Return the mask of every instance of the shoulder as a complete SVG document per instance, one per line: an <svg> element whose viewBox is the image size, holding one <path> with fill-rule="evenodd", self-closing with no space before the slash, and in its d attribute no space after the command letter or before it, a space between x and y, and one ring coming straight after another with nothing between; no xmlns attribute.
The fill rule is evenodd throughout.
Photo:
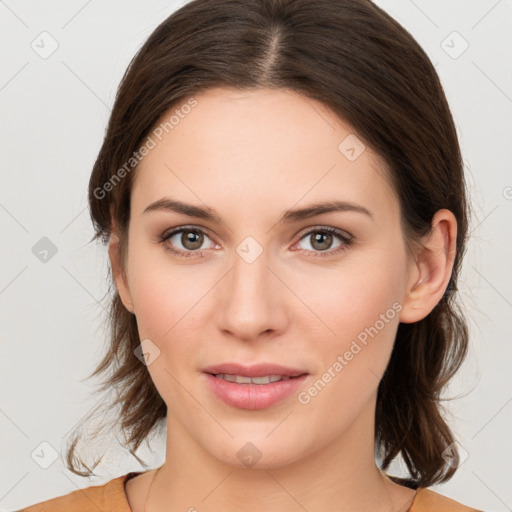
<svg viewBox="0 0 512 512"><path fill-rule="evenodd" d="M131 473L115 478L102 485L92 486L86 488L73 491L68 494L51 499L29 506L16 512L68 512L72 510L74 512L98 512L98 510L107 510L113 512L131 512L124 488L125 481L130 477Z"/></svg>
<svg viewBox="0 0 512 512"><path fill-rule="evenodd" d="M459 503L459 502L426 488L419 488L409 512L484 512Z"/></svg>

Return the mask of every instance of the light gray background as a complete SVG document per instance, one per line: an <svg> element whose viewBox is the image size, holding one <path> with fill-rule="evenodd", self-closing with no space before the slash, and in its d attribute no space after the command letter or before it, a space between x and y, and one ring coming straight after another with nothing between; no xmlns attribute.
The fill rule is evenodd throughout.
<svg viewBox="0 0 512 512"><path fill-rule="evenodd" d="M2 257L0 267L1 354L0 439L0 511L12 510L109 479L140 468L134 459L119 453L110 454L98 480L82 479L65 470L61 458L44 470L35 461L50 461L52 449L63 450L63 438L97 401L90 381L83 381L103 353L107 258L105 247L87 243L93 233L87 210L87 186L90 172L101 143L115 91L128 62L155 27L184 2L69 0L39 2L8 0L0 3L1 30L1 163L0 216ZM471 328L471 354L449 392L459 398L447 404L451 424L468 456L451 481L433 490L488 512L512 510L510 426L512 422L511 346L512 276L509 270L512 259L511 225L512 217L512 67L512 3L508 0L414 0L378 0L378 4L406 27L426 50L441 77L459 132L474 212L469 246L460 286ZM31 249L44 237L49 238L59 251L44 264ZM163 440L153 446L157 454L141 451L153 468L163 463ZM59 44L55 52L45 59L38 54L51 50L52 38ZM470 46L455 59L465 44L461 36Z"/></svg>

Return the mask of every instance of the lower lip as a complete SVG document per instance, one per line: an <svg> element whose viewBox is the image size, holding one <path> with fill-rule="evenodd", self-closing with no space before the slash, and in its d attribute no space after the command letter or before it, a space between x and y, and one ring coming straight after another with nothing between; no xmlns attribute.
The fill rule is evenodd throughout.
<svg viewBox="0 0 512 512"><path fill-rule="evenodd" d="M215 394L219 398L227 404L239 408L253 410L266 408L271 406L286 398L300 387L306 378L307 374L296 377L267 384L260 385L256 384L241 384L229 382L223 379L210 374L205 374L210 388Z"/></svg>

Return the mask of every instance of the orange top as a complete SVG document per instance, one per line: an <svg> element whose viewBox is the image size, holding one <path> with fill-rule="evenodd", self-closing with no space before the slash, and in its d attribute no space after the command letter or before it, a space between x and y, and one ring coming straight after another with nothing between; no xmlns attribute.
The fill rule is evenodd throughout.
<svg viewBox="0 0 512 512"><path fill-rule="evenodd" d="M66 495L47 500L23 509L17 512L96 512L100 511L107 512L132 512L125 491L125 481L141 473L132 472L111 480L105 484L97 486L91 486L84 489L74 491ZM429 489L420 487L417 492L412 504L407 512L482 512L463 505L458 502L448 498Z"/></svg>

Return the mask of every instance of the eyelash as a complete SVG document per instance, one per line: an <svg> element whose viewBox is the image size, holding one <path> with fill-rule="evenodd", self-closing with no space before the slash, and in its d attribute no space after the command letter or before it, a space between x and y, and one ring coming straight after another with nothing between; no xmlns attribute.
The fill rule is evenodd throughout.
<svg viewBox="0 0 512 512"><path fill-rule="evenodd" d="M326 257L335 255L345 250L354 243L353 237L349 236L343 231L329 227L316 227L303 234L299 240L300 241L314 233L327 233L336 235L341 240L342 244L334 250L318 251L306 251L306 253L312 253L306 257ZM165 233L159 236L159 243L165 244L166 242L176 234L189 231L201 233L208 236L206 232L203 230L194 226L184 226ZM164 249L180 257L203 257L203 253L199 250L193 251L187 251L177 250L166 244Z"/></svg>

